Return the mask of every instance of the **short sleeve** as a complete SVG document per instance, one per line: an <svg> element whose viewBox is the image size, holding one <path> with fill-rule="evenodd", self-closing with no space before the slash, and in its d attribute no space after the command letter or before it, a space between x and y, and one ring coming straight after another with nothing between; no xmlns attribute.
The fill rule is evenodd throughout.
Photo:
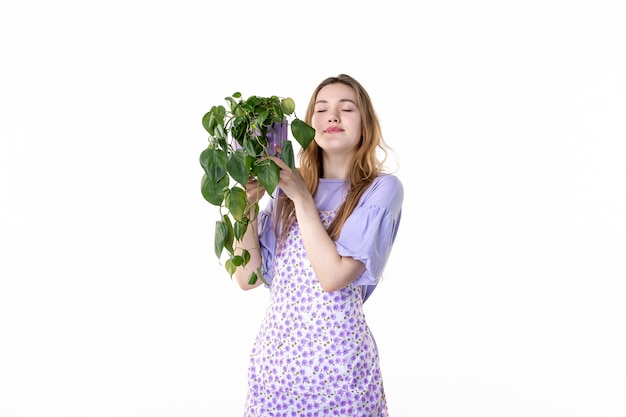
<svg viewBox="0 0 626 417"><path fill-rule="evenodd" d="M373 286L377 285L382 275L398 232L401 216L404 193L403 186L398 178L388 173L377 178L361 198L356 208L344 223L339 237L336 241L338 253L342 256L348 256L365 263L366 269L355 281L356 285Z"/></svg>

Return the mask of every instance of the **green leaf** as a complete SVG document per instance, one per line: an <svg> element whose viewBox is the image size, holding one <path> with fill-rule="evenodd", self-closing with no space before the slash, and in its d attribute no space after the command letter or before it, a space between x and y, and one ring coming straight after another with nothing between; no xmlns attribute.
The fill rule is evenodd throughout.
<svg viewBox="0 0 626 417"><path fill-rule="evenodd" d="M228 136L224 126L221 124L217 124L215 128L215 138L220 144L224 144L226 142L227 136Z"/></svg>
<svg viewBox="0 0 626 417"><path fill-rule="evenodd" d="M272 106L273 110L273 114L274 116L272 122L282 122L285 116L282 108L280 103L278 102L277 102Z"/></svg>
<svg viewBox="0 0 626 417"><path fill-rule="evenodd" d="M205 114L202 119L202 124L205 129L212 135L214 134L214 131L217 125L222 125L226 114L226 111L224 107L220 105L221 106L213 106L210 111Z"/></svg>
<svg viewBox="0 0 626 417"><path fill-rule="evenodd" d="M258 143L258 141L250 139L247 137L244 138L243 147L245 153L255 158L261 155L264 148Z"/></svg>
<svg viewBox="0 0 626 417"><path fill-rule="evenodd" d="M269 111L265 110L267 111L262 111L257 117L257 122L259 126L263 126L269 114Z"/></svg>
<svg viewBox="0 0 626 417"><path fill-rule="evenodd" d="M241 103L241 107L245 110L250 112L253 113L255 112L255 107L261 103L262 99L256 96L252 95L244 102Z"/></svg>
<svg viewBox="0 0 626 417"><path fill-rule="evenodd" d="M302 149L306 149L315 136L315 129L301 120L296 118L291 123L291 130L294 137L300 145L301 145Z"/></svg>
<svg viewBox="0 0 626 417"><path fill-rule="evenodd" d="M223 215L223 222L226 226L226 235L224 241L223 247L227 250L230 255L232 256L234 252L233 247L234 236L233 227L232 223L230 219L227 215Z"/></svg>
<svg viewBox="0 0 626 417"><path fill-rule="evenodd" d="M231 111L237 107L238 105L234 98L238 98L234 95L238 93L236 93L231 97L225 97L225 99L229 104Z"/></svg>
<svg viewBox="0 0 626 417"><path fill-rule="evenodd" d="M225 204L233 218L237 221L241 222L243 220L244 214L247 204L247 200L245 190L236 186L231 188L229 192L225 193Z"/></svg>
<svg viewBox="0 0 626 417"><path fill-rule="evenodd" d="M231 257L233 265L237 267L243 265L244 261L244 259L242 256L238 255Z"/></svg>
<svg viewBox="0 0 626 417"><path fill-rule="evenodd" d="M254 285L256 282L258 277L257 276L256 272L252 272L249 277L248 284L250 285Z"/></svg>
<svg viewBox="0 0 626 417"><path fill-rule="evenodd" d="M214 246L214 250L217 257L220 258L223 250L226 237L227 233L227 228L226 224L222 221L218 220L215 225Z"/></svg>
<svg viewBox="0 0 626 417"><path fill-rule="evenodd" d="M213 114L210 112L208 112L203 116L202 120L202 124L206 131L207 130L210 135L214 135L214 123L215 119Z"/></svg>
<svg viewBox="0 0 626 417"><path fill-rule="evenodd" d="M280 156L283 161L292 169L294 169L295 165L294 160L294 154L292 145L291 141L287 140L283 142L282 146L282 150Z"/></svg>
<svg viewBox="0 0 626 417"><path fill-rule="evenodd" d="M249 262L251 257L249 251L245 249L243 249L241 255L243 259L243 265L245 265Z"/></svg>
<svg viewBox="0 0 626 417"><path fill-rule="evenodd" d="M233 227L234 235L235 239L239 241L243 240L243 236L244 236L248 226L248 222L246 221L236 221Z"/></svg>
<svg viewBox="0 0 626 417"><path fill-rule="evenodd" d="M200 154L200 164L211 182L216 183L226 175L227 171L226 167L227 157L223 152L217 149L207 148Z"/></svg>
<svg viewBox="0 0 626 417"><path fill-rule="evenodd" d="M294 100L288 97L287 98L283 98L281 101L281 106L284 113L284 114L288 115L292 114L295 110L295 104Z"/></svg>
<svg viewBox="0 0 626 417"><path fill-rule="evenodd" d="M240 184L245 187L249 178L250 170L252 159L246 157L242 149L240 149L232 153L229 158L227 164L227 170L231 177Z"/></svg>
<svg viewBox="0 0 626 417"><path fill-rule="evenodd" d="M241 116L237 116L232 119L231 124L231 135L239 144L243 143L249 128L249 124L247 118Z"/></svg>
<svg viewBox="0 0 626 417"><path fill-rule="evenodd" d="M236 271L236 267L231 259L228 259L225 263L225 268L231 278Z"/></svg>
<svg viewBox="0 0 626 417"><path fill-rule="evenodd" d="M201 182L201 192L206 201L207 201L213 205L220 206L224 199L224 190L228 188L229 182L229 177L225 176L219 181L217 183L210 181L207 175L204 173Z"/></svg>
<svg viewBox="0 0 626 417"><path fill-rule="evenodd" d="M258 179L261 184L270 195L273 193L279 181L280 170L277 164L271 160L267 159L262 161L256 167L256 171Z"/></svg>

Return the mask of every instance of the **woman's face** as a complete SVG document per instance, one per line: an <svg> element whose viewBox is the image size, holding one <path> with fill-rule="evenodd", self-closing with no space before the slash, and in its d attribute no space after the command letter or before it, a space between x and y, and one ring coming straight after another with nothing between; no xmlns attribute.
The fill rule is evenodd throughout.
<svg viewBox="0 0 626 417"><path fill-rule="evenodd" d="M330 154L354 154L362 136L361 121L361 115L357 103L356 95L352 88L339 82L324 87L317 93L311 125L316 131L315 141L322 150Z"/></svg>

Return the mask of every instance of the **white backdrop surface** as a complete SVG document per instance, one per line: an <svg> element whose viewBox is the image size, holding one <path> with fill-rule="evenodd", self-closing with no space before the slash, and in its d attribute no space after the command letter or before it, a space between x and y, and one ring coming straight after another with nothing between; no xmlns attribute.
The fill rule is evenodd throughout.
<svg viewBox="0 0 626 417"><path fill-rule="evenodd" d="M387 141L396 151L406 196L401 229L383 281L364 308L378 344L391 416L464 417L614 417L626 415L625 303L626 281L626 19L617 1L387 1L383 2L133 1L86 2L4 1L0 7L0 417L100 417L241 416L245 397L248 353L269 296L263 288L245 293L232 283L214 257L212 240L216 209L201 198L199 156L208 138L200 123L203 113L232 93L290 96L296 101L296 113L303 116L310 93L323 78L345 72L355 77L371 92Z"/></svg>

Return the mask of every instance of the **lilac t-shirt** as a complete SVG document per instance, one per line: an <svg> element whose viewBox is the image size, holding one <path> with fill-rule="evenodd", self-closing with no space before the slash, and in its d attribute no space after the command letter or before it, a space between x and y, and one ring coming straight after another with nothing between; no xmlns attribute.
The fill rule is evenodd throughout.
<svg viewBox="0 0 626 417"><path fill-rule="evenodd" d="M398 178L389 174L380 174L363 194L354 210L343 225L339 238L335 242L338 253L342 256L348 256L363 262L367 268L355 281L356 285L362 285L363 302L367 299L374 290L382 275L398 231L404 194L402 184ZM259 215L259 237L263 262L262 268L265 281L271 286L274 256L278 239L274 230L274 222L271 215L275 201L273 197ZM320 179L314 199L318 211L336 211L346 197L348 182L343 180L327 179Z"/></svg>

